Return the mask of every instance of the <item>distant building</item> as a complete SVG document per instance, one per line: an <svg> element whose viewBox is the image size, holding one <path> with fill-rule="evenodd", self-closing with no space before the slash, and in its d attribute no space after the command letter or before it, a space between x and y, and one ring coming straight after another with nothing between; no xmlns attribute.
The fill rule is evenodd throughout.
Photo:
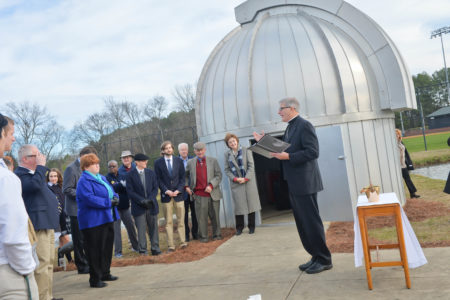
<svg viewBox="0 0 450 300"><path fill-rule="evenodd" d="M445 107L441 108L427 116L428 121L429 129L435 129L447 127L450 127L450 106Z"/></svg>

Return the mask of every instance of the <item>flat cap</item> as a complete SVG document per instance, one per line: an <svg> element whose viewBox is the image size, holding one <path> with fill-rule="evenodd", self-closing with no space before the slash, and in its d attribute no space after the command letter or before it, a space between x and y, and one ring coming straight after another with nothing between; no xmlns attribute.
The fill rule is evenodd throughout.
<svg viewBox="0 0 450 300"><path fill-rule="evenodd" d="M135 155L134 158L135 161L145 161L149 159L150 158L146 155L141 153L139 153Z"/></svg>

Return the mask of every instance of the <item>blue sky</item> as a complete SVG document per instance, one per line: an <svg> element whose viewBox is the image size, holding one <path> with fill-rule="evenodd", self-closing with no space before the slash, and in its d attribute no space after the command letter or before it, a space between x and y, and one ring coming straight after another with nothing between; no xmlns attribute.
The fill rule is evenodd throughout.
<svg viewBox="0 0 450 300"><path fill-rule="evenodd" d="M102 110L103 98L107 96L139 102L145 101L153 95L160 94L171 100L171 92L176 84L193 83L197 81L205 61L216 44L229 32L238 25L234 16L234 7L240 4L243 0L183 0L160 1L146 0L119 1L115 0L70 1L60 0L37 1L0 0L0 108L6 102L27 100L44 104L51 113L57 116L59 122L68 129L91 113ZM440 39L429 40L430 32L437 28L450 25L450 0L380 0L376 1L362 0L349 0L350 3L374 19L388 34L397 45L413 74L423 71L431 72L443 67ZM444 37L446 53L450 53L450 34ZM450 66L450 55L446 59Z"/></svg>

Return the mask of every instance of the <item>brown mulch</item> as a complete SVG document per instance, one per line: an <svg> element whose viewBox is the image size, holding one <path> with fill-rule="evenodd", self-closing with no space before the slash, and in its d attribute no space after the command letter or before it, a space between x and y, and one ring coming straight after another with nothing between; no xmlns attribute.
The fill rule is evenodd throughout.
<svg viewBox="0 0 450 300"><path fill-rule="evenodd" d="M326 233L327 244L331 252L336 253L353 253L354 237L353 222L349 221L350 222L332 222L329 227ZM408 199L405 206L403 208L410 222L419 222L430 218L448 215L450 213L450 209L442 203L433 201L427 201L413 198L415 199ZM395 226L395 221L393 217L372 217L367 219L368 228L371 229ZM421 247L443 247L450 246L450 241L438 241L434 242L421 243ZM381 243L383 242L369 237L371 243Z"/></svg>
<svg viewBox="0 0 450 300"><path fill-rule="evenodd" d="M168 253L163 252L163 254L156 256L149 255L145 256L124 257L120 259L113 259L111 265L113 267L120 267L134 265L139 265L161 263L168 264L182 262L189 262L199 260L214 253L218 247L232 237L235 233L235 228L222 228L221 232L223 239L221 240L211 240L212 233L211 226L209 226L209 231L210 241L206 243L202 243L197 240L192 240L188 243L188 247L184 249L176 249L176 252ZM74 263L69 263L66 267L66 271L72 271L77 269ZM160 226L158 231L162 234L165 234L165 230L163 226ZM55 267L53 272L63 271L63 267Z"/></svg>

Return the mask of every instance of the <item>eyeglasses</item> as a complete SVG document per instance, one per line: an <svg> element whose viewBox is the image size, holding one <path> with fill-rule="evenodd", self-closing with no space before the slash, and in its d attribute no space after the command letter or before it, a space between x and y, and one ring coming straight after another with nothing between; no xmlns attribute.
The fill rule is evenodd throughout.
<svg viewBox="0 0 450 300"><path fill-rule="evenodd" d="M31 157L37 157L37 155L27 155L26 157L30 158Z"/></svg>
<svg viewBox="0 0 450 300"><path fill-rule="evenodd" d="M108 166L108 168L117 168L117 166Z"/></svg>
<svg viewBox="0 0 450 300"><path fill-rule="evenodd" d="M290 107L286 107L288 106L284 107L280 107L279 110L280 111L284 110L282 109L292 108Z"/></svg>

